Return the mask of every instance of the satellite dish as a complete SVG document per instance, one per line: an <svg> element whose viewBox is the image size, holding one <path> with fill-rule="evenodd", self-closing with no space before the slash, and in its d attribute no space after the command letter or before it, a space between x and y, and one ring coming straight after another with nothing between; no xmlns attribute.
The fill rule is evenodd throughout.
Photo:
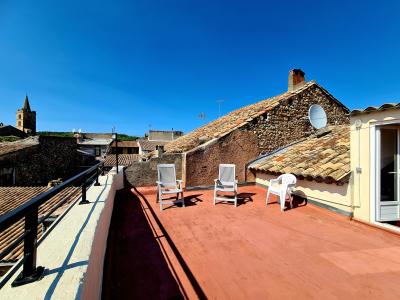
<svg viewBox="0 0 400 300"><path fill-rule="evenodd" d="M327 124L327 116L323 108L319 105L318 104L310 105L308 117L311 124L315 129L320 129L326 126Z"/></svg>

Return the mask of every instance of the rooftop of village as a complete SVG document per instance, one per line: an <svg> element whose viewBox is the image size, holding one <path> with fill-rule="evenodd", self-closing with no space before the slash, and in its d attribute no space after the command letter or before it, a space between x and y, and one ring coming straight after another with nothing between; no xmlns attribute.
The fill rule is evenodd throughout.
<svg viewBox="0 0 400 300"><path fill-rule="evenodd" d="M150 130L140 138L128 138L116 133L85 133L80 130L63 134L39 133L36 129L36 114L26 97L22 107L16 111L16 126L1 126L2 137L16 137L0 141L0 299L44 298L82 299L141 298L162 299L253 298L367 298L394 299L400 297L400 290L397 283L400 279L400 204L396 199L400 192L396 185L400 130L400 103L388 103L350 111L345 105L315 80L307 81L304 70L294 69L289 71L287 91L232 111L186 134L178 130Z"/></svg>

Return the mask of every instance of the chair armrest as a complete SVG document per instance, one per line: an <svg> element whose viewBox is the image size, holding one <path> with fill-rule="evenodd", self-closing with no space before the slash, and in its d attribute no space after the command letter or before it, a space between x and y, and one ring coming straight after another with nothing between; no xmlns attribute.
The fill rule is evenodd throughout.
<svg viewBox="0 0 400 300"><path fill-rule="evenodd" d="M271 186L275 184L279 184L279 180L277 179L272 179L271 178L270 183Z"/></svg>

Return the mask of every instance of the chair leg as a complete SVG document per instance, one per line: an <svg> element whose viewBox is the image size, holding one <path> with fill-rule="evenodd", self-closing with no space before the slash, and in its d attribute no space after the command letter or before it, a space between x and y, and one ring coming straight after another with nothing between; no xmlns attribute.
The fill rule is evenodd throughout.
<svg viewBox="0 0 400 300"><path fill-rule="evenodd" d="M160 206L160 211L164 210L163 209L162 204L163 206L162 199L162 195L160 194L159 202Z"/></svg>
<svg viewBox="0 0 400 300"><path fill-rule="evenodd" d="M285 207L285 198L286 194L281 193L280 198L281 211L283 212Z"/></svg>
<svg viewBox="0 0 400 300"><path fill-rule="evenodd" d="M268 205L268 201L270 193L269 188L267 192L266 203L266 207Z"/></svg>
<svg viewBox="0 0 400 300"><path fill-rule="evenodd" d="M293 209L293 198L292 194L289 194L290 206L291 209Z"/></svg>
<svg viewBox="0 0 400 300"><path fill-rule="evenodd" d="M217 194L216 189L214 189L214 207L216 204L216 198Z"/></svg>
<svg viewBox="0 0 400 300"><path fill-rule="evenodd" d="M237 207L237 193L235 190L234 195L235 199L234 197L235 200L235 207Z"/></svg>
<svg viewBox="0 0 400 300"><path fill-rule="evenodd" d="M181 196L182 206L185 207L185 204L183 192L181 192Z"/></svg>

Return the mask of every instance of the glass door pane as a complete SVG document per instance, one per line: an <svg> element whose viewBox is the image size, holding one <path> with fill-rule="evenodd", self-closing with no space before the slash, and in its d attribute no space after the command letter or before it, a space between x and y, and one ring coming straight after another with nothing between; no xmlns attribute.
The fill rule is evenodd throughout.
<svg viewBox="0 0 400 300"><path fill-rule="evenodd" d="M381 187L380 186L381 193L381 201L397 201L397 129L381 129L381 150L380 167L381 181L380 179Z"/></svg>

